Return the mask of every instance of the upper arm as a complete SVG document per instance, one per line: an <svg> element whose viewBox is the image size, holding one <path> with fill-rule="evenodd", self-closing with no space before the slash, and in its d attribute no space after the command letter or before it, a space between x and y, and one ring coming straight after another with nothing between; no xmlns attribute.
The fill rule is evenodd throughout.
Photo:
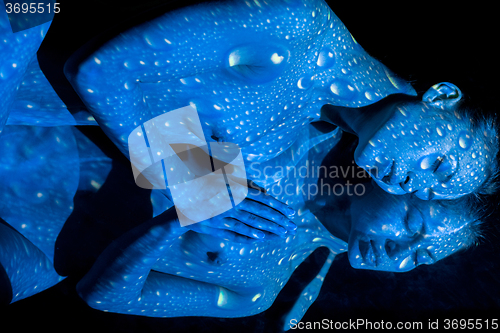
<svg viewBox="0 0 500 333"><path fill-rule="evenodd" d="M15 230L6 224L0 222L0 302L14 302L42 291L54 285L64 278L56 273L52 263L42 251L35 246L27 239Z"/></svg>

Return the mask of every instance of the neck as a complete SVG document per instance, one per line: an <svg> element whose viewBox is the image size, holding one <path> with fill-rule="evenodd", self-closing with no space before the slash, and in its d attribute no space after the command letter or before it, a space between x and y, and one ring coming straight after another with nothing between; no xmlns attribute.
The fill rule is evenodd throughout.
<svg viewBox="0 0 500 333"><path fill-rule="evenodd" d="M314 213L329 232L334 236L346 242L348 242L351 226L350 206L351 206L350 198L344 197L330 196L329 200L325 202L324 206L320 207Z"/></svg>
<svg viewBox="0 0 500 333"><path fill-rule="evenodd" d="M317 183L319 187L318 195L312 200L306 203L307 207L318 219L332 235L346 242L348 241L351 227L351 204L354 197L354 186L359 183L364 183L370 180L367 173L365 178L361 173L362 169L358 168L353 160L353 155L354 149L358 140L355 136L344 132L340 140L326 155L322 160L321 167L324 172L319 172Z"/></svg>
<svg viewBox="0 0 500 333"><path fill-rule="evenodd" d="M360 144L369 140L393 115L398 105L407 102L417 99L413 96L401 94L395 94L387 97L373 104L366 106L357 108L343 107L329 104L325 105L321 108L321 120L325 121L338 126L344 131L354 134L359 138Z"/></svg>

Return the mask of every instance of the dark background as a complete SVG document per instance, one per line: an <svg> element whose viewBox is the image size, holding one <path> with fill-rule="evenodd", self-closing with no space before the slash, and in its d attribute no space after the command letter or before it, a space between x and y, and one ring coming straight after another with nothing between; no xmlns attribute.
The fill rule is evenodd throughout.
<svg viewBox="0 0 500 333"><path fill-rule="evenodd" d="M329 5L344 23L359 43L372 55L402 77L412 82L418 92L423 93L430 85L442 81L454 82L488 112L496 112L498 95L496 83L500 73L496 46L498 32L496 8L471 4L463 7L456 2L443 6L420 2L401 2L396 7L378 2L362 3L351 1L336 2L330 1ZM497 237L490 237L479 247L450 257L430 266L421 266L408 273L377 272L351 269L345 254L339 255L332 266L317 300L306 313L303 321L318 321L326 318L336 321L364 319L375 321L422 321L425 328L429 320L452 318L494 319L500 317L500 263ZM282 325L281 320L303 288L315 275L326 256L325 251L318 250L298 269L271 308L263 313L252 317L231 319L191 317L162 319L122 315L95 311L79 300L74 290L78 274L39 294L10 305L1 312L2 324L13 323L17 329L42 329L65 332L79 330L90 332L159 332L182 331L204 332L239 331L278 331ZM62 69L65 60L81 45L100 32L152 5L158 4L161 0L127 1L88 1L72 0L63 2L44 43L39 52L39 60L42 68L60 96L69 107L79 108L82 104L63 78Z"/></svg>

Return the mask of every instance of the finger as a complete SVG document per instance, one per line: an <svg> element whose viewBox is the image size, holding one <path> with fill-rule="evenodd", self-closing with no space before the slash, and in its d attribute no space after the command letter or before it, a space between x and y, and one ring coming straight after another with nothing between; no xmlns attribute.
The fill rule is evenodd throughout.
<svg viewBox="0 0 500 333"><path fill-rule="evenodd" d="M221 220L220 228L224 228L239 234L250 238L261 239L265 238L265 233L262 231L245 224L241 221L237 219L229 217L226 217Z"/></svg>
<svg viewBox="0 0 500 333"><path fill-rule="evenodd" d="M296 225L287 217L278 211L266 205L256 201L249 200L245 200L237 206L237 211L244 211L256 216L272 221L276 224L282 227L286 230L292 232L297 229ZM280 229L279 228L275 229L264 229L273 232ZM273 227L273 224L269 224L270 227Z"/></svg>
<svg viewBox="0 0 500 333"><path fill-rule="evenodd" d="M291 235L287 234L286 233L285 237L280 236L272 233L266 232L268 231L263 231L265 235L265 237L263 240L263 241L268 242L282 242L289 236Z"/></svg>
<svg viewBox="0 0 500 333"><path fill-rule="evenodd" d="M232 242L240 243L245 244L250 244L256 242L261 242L266 238L258 238L248 237L234 231L219 228L215 228L206 226L204 228L204 233L209 234L215 237Z"/></svg>
<svg viewBox="0 0 500 333"><path fill-rule="evenodd" d="M247 198L252 200L257 201L270 207L282 213L282 214L291 218L295 215L295 210L284 203L278 200L272 196L255 189L249 189Z"/></svg>
<svg viewBox="0 0 500 333"><path fill-rule="evenodd" d="M262 231L252 227L237 219L229 216L224 217L214 218L195 224L199 227L194 227L193 230L198 232L205 233L209 233L211 229L223 229L234 232L247 237L258 239L262 239L267 235Z"/></svg>
<svg viewBox="0 0 500 333"><path fill-rule="evenodd" d="M220 225L221 221L216 221L219 223L219 227L212 227L208 221L198 223L187 226L190 230L199 233L206 234L229 241L237 243L247 244L251 244L257 242L270 242L283 241L283 238L274 234L264 231L260 231L266 236L263 238L252 238L245 236L239 234L230 230L222 229Z"/></svg>
<svg viewBox="0 0 500 333"><path fill-rule="evenodd" d="M235 210L233 213L232 218L244 223L244 224L258 230L265 231L272 233L284 238L287 234L287 229L270 220L268 220L257 215L243 210Z"/></svg>

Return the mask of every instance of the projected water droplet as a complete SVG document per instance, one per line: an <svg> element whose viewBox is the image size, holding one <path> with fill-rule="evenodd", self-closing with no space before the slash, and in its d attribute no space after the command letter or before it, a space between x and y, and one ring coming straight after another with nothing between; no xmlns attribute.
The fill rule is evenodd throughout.
<svg viewBox="0 0 500 333"><path fill-rule="evenodd" d="M463 149L467 149L471 146L472 142L472 138L470 134L466 131L462 131L459 136L459 146Z"/></svg>
<svg viewBox="0 0 500 333"><path fill-rule="evenodd" d="M375 96L373 92L369 90L368 89L365 93L365 97L369 100L370 100L370 101L374 99Z"/></svg>
<svg viewBox="0 0 500 333"><path fill-rule="evenodd" d="M330 87L331 92L335 95L341 98L346 99L354 99L352 98L356 95L356 91L355 88L351 86L348 82L340 79L333 81Z"/></svg>
<svg viewBox="0 0 500 333"><path fill-rule="evenodd" d="M428 157L424 157L420 162L420 167L422 170L426 170L430 168L435 161L431 156L426 156Z"/></svg>
<svg viewBox="0 0 500 333"><path fill-rule="evenodd" d="M2 63L0 66L0 79L5 80L9 79L15 72L15 69L16 67L12 61L2 61Z"/></svg>
<svg viewBox="0 0 500 333"><path fill-rule="evenodd" d="M401 262L401 263L399 267L399 269L403 269L407 267L410 264L411 260L411 255L407 257Z"/></svg>
<svg viewBox="0 0 500 333"><path fill-rule="evenodd" d="M229 67L229 71L239 77L258 83L268 82L279 76L286 66L287 62L289 58L290 52L286 47L276 44L247 44L238 46L230 51L227 60Z"/></svg>
<svg viewBox="0 0 500 333"><path fill-rule="evenodd" d="M328 48L324 48L320 53L318 58L317 63L318 66L323 68L324 69L332 67L335 63L335 55L332 49Z"/></svg>
<svg viewBox="0 0 500 333"><path fill-rule="evenodd" d="M203 86L203 82L198 78L194 76L190 77L187 77L180 79L181 84L185 87L194 88L200 88Z"/></svg>
<svg viewBox="0 0 500 333"><path fill-rule="evenodd" d="M313 86L314 77L311 75L307 75L305 76L300 78L297 84L297 86L301 89L308 89Z"/></svg>

